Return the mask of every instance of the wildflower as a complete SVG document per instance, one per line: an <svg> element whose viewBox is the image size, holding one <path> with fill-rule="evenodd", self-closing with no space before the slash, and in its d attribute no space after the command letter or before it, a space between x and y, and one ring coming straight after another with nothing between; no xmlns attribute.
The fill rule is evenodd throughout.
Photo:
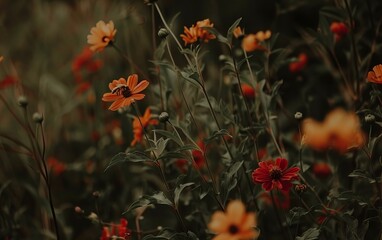
<svg viewBox="0 0 382 240"><path fill-rule="evenodd" d="M144 115L141 117L140 118L140 122L138 118L139 117L134 117L133 124L133 128L134 138L132 142L131 141L131 146L133 146L137 144L137 143L141 143L143 138L144 132L144 128L148 127L150 125L156 125L159 123L157 119L151 119L151 112L150 108L146 108ZM143 125L143 129L142 127Z"/></svg>
<svg viewBox="0 0 382 240"><path fill-rule="evenodd" d="M367 80L370 82L380 84L382 84L382 64L379 64L373 67L373 71L369 71L367 76Z"/></svg>
<svg viewBox="0 0 382 240"><path fill-rule="evenodd" d="M233 32L233 35L236 36L234 37L239 39L243 37L244 37L244 30L242 30L240 26L239 26L235 28Z"/></svg>
<svg viewBox="0 0 382 240"><path fill-rule="evenodd" d="M108 84L111 91L111 93L105 93L102 98L103 101L108 102L113 102L108 110L115 111L123 107L127 107L128 106L135 101L143 99L146 95L139 93L148 87L149 83L147 80L142 80L138 85L138 75L133 74L128 77L127 81L123 77L118 80L113 80L113 82Z"/></svg>
<svg viewBox="0 0 382 240"><path fill-rule="evenodd" d="M208 42L209 40L214 39L217 37L206 30L202 28L205 27L213 27L213 23L211 23L209 19L205 19L197 22L196 25L192 25L190 28L184 27L184 34L180 35L185 43L185 47L187 44L191 44L195 42L199 39L204 42Z"/></svg>
<svg viewBox="0 0 382 240"><path fill-rule="evenodd" d="M8 75L4 77L0 82L0 89L5 89L9 87L10 86L17 84L18 82L17 78L10 75Z"/></svg>
<svg viewBox="0 0 382 240"><path fill-rule="evenodd" d="M217 234L212 240L227 240L250 239L256 239L259 234L255 229L257 224L255 213L252 212L246 213L244 204L239 200L232 200L228 205L225 213L221 211L217 211L212 215L210 223L208 224L208 228Z"/></svg>
<svg viewBox="0 0 382 240"><path fill-rule="evenodd" d="M106 24L105 22L101 20L101 21L97 22L96 27L92 27L90 31L92 33L87 36L87 41L91 46L90 45L90 50L98 52L101 51L112 42L117 31L118 30L114 29L114 25L113 21L108 21L110 22Z"/></svg>
<svg viewBox="0 0 382 240"><path fill-rule="evenodd" d="M240 85L242 86L241 87L244 97L248 99L254 99L255 95L255 91L253 87L248 84L244 83Z"/></svg>
<svg viewBox="0 0 382 240"><path fill-rule="evenodd" d="M195 166L197 169L201 169L204 165L206 160L205 159L203 152L206 150L206 146L203 140L198 140L196 143L198 146L202 151L196 150L192 150L192 154L194 162L195 162ZM187 160L185 159L178 159L176 163L176 165L181 172L186 172Z"/></svg>
<svg viewBox="0 0 382 240"><path fill-rule="evenodd" d="M307 63L308 59L307 55L304 53L300 53L297 60L298 61L292 62L289 64L289 70L291 73L295 73L299 72L303 69L304 69Z"/></svg>
<svg viewBox="0 0 382 240"><path fill-rule="evenodd" d="M357 115L352 112L347 112L342 109L335 109L327 115L322 123L316 121L312 119L307 119L303 121L302 127L304 144L308 145L316 150L325 150L331 148L341 153L346 152L349 148L362 146L364 143L364 136L360 126L360 122Z"/></svg>
<svg viewBox="0 0 382 240"><path fill-rule="evenodd" d="M128 222L126 219L122 218L121 218L119 224L111 224L110 223L111 227L104 226L101 233L100 240L123 239L130 239L131 234L131 230L128 229Z"/></svg>
<svg viewBox="0 0 382 240"><path fill-rule="evenodd" d="M335 38L335 41L339 41L340 40L345 36L348 34L349 30L347 26L342 22L332 22L330 26L330 31L334 34Z"/></svg>
<svg viewBox="0 0 382 240"><path fill-rule="evenodd" d="M89 73L94 72L98 70L102 67L102 61L98 59L93 58L94 54L92 50L91 51L89 47L85 47L80 54L76 56L72 63L72 69L73 75L74 75L77 82L81 82L82 81L81 72L82 69L86 69Z"/></svg>
<svg viewBox="0 0 382 240"><path fill-rule="evenodd" d="M292 186L291 180L298 179L298 173L300 170L300 168L296 167L287 168L288 164L288 160L281 158L277 158L275 161L271 160L259 162L259 168L255 169L252 173L252 178L255 183L262 184L263 189L267 191L274 189L279 189L284 191L288 191Z"/></svg>
<svg viewBox="0 0 382 240"><path fill-rule="evenodd" d="M268 31L260 31L255 34L251 34L245 35L242 41L242 49L247 52L251 52L257 50L264 50L262 51L268 50L263 46L260 43L270 38L271 36L271 31L267 30ZM240 31L238 30L234 29L238 32Z"/></svg>
<svg viewBox="0 0 382 240"><path fill-rule="evenodd" d="M330 167L328 163L324 162L316 162L318 163L314 163L312 167L313 174L318 178L325 178L331 175L332 173L331 167Z"/></svg>
<svg viewBox="0 0 382 240"><path fill-rule="evenodd" d="M49 157L47 160L47 164L49 168L52 172L54 175L58 176L62 174L66 169L66 165L57 159L58 158L53 157Z"/></svg>
<svg viewBox="0 0 382 240"><path fill-rule="evenodd" d="M274 195L274 202L276 206L278 209L289 210L291 205L290 191L280 191L275 194ZM270 193L271 192L266 192L262 191L258 196L261 204L265 204L263 205L268 206L274 207L272 197Z"/></svg>

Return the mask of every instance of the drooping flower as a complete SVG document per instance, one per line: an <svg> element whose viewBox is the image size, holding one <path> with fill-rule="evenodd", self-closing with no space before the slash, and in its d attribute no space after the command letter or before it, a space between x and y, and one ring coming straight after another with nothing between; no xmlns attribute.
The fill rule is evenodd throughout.
<svg viewBox="0 0 382 240"><path fill-rule="evenodd" d="M122 239L128 240L129 239L130 239L131 234L131 230L126 226L128 226L128 222L126 219L122 218L121 218L119 224L111 224L111 226L104 226L101 233L100 240Z"/></svg>
<svg viewBox="0 0 382 240"><path fill-rule="evenodd" d="M304 53L300 53L297 59L297 61L293 62L292 61L289 65L289 71L292 73L296 73L301 71L306 66L308 59L307 55Z"/></svg>
<svg viewBox="0 0 382 240"><path fill-rule="evenodd" d="M91 46L90 45L90 50L98 52L101 51L113 41L116 33L117 31L118 30L114 29L114 25L113 21L109 21L107 24L103 21L102 20L98 22L97 22L96 26L91 28L90 33L92 33L87 36L87 41Z"/></svg>
<svg viewBox="0 0 382 240"><path fill-rule="evenodd" d="M252 212L247 213L244 204L239 200L232 200L228 205L225 213L222 211L218 211L213 214L210 222L208 225L209 229L217 234L212 240L236 240L255 239L259 236L259 232L254 229L257 227L256 215Z"/></svg>
<svg viewBox="0 0 382 240"><path fill-rule="evenodd" d="M379 65L374 66L372 71L369 71L367 76L367 80L370 82L380 84L382 84L382 64L377 64Z"/></svg>
<svg viewBox="0 0 382 240"><path fill-rule="evenodd" d="M304 120L302 124L303 138L303 143L311 147L316 150L334 149L341 153L345 153L349 148L360 147L364 144L364 135L361 129L358 116L353 112L347 112L344 110L339 108L332 111L327 115L322 123L321 123L309 118Z"/></svg>
<svg viewBox="0 0 382 240"><path fill-rule="evenodd" d="M216 37L216 36L205 29L202 28L205 27L213 27L214 24L208 19L203 19L205 20L199 21L195 24L197 25L192 25L190 28L184 27L184 34L180 35L184 42L185 42L185 47L187 44L191 44L197 41L198 39L204 42L208 42L209 40L217 38Z"/></svg>
<svg viewBox="0 0 382 240"><path fill-rule="evenodd" d="M292 186L291 181L298 179L298 173L301 169L297 167L286 168L288 167L288 160L281 158L277 158L275 161L271 160L259 162L259 167L252 172L252 178L255 183L262 184L263 189L267 191L274 189L278 189L284 191L288 191Z"/></svg>
<svg viewBox="0 0 382 240"><path fill-rule="evenodd" d="M340 40L349 33L349 28L342 22L332 22L330 26L330 31L334 34L336 42Z"/></svg>
<svg viewBox="0 0 382 240"><path fill-rule="evenodd" d="M159 121L156 119L152 119L151 112L150 108L146 108L144 115L141 117L140 118L140 122L138 118L139 117L134 117L133 124L133 130L134 138L132 142L131 141L131 146L133 146L137 144L137 143L141 143L143 138L144 132L144 128L148 127L150 125L155 125L159 124ZM142 127L143 125L143 129Z"/></svg>
<svg viewBox="0 0 382 240"><path fill-rule="evenodd" d="M110 111L115 111L123 107L127 107L128 106L135 101L143 99L145 96L145 94L139 93L148 87L149 83L147 80L143 80L138 84L138 74L133 74L128 77L127 81L123 77L118 80L113 80L109 85L110 93L105 93L102 98L103 101L108 102L113 102L109 108Z"/></svg>

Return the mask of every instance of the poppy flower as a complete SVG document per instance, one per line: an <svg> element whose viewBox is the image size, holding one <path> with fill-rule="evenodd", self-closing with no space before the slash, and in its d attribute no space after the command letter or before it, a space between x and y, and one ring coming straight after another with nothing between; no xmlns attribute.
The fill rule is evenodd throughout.
<svg viewBox="0 0 382 240"><path fill-rule="evenodd" d="M137 144L137 143L141 143L143 138L144 132L144 128L148 127L150 125L156 125L160 122L156 119L151 119L151 112L150 108L146 108L144 115L141 117L140 118L140 122L138 118L139 117L134 117L133 124L133 130L134 138L132 142L131 141L131 146L133 146ZM141 124L142 122L142 126ZM142 127L143 125L143 129Z"/></svg>
<svg viewBox="0 0 382 240"><path fill-rule="evenodd" d="M322 123L321 123L309 118L303 121L302 125L303 139L303 143L311 147L316 150L320 150L333 149L341 153L345 153L350 148L363 146L364 142L364 135L361 129L358 116L352 112L347 112L342 109L335 109L327 115Z"/></svg>
<svg viewBox="0 0 382 240"><path fill-rule="evenodd" d="M267 191L274 189L278 189L284 191L288 191L292 186L291 180L298 179L298 173L301 169L297 167L286 168L288 167L288 160L281 158L277 158L275 161L271 160L259 162L259 168L255 169L252 173L252 178L255 183L262 184L263 189Z"/></svg>
<svg viewBox="0 0 382 240"><path fill-rule="evenodd" d="M205 27L213 27L213 23L208 19L203 19L205 20L199 21L195 24L197 25L192 25L190 28L184 27L184 34L180 35L184 42L185 42L185 47L187 44L191 44L195 42L199 39L204 42L208 42L209 40L214 39L217 37L206 30L202 28Z"/></svg>
<svg viewBox="0 0 382 240"><path fill-rule="evenodd" d="M349 33L349 28L342 22L332 22L330 26L330 31L334 34L336 42L340 40Z"/></svg>
<svg viewBox="0 0 382 240"><path fill-rule="evenodd" d="M296 73L301 71L306 66L308 59L307 55L304 53L300 53L297 60L298 61L292 62L289 64L289 71L292 73Z"/></svg>
<svg viewBox="0 0 382 240"><path fill-rule="evenodd" d="M101 21L97 22L96 26L91 28L90 33L92 33L87 36L87 41L91 46L90 45L90 50L97 52L101 51L112 42L117 31L118 30L114 29L114 25L113 21L108 21L110 22L106 24L105 22L101 20Z"/></svg>
<svg viewBox="0 0 382 240"><path fill-rule="evenodd" d="M212 240L232 240L255 239L259 236L259 232L255 230L257 223L255 213L252 212L246 213L244 204L238 200L232 200L228 205L225 213L222 211L218 211L213 214L210 222L208 225L209 229L217 234Z"/></svg>
<svg viewBox="0 0 382 240"><path fill-rule="evenodd" d="M382 64L377 64L379 65L374 66L372 71L369 71L367 76L367 80L370 82L380 84L382 84Z"/></svg>
<svg viewBox="0 0 382 240"><path fill-rule="evenodd" d="M143 99L146 95L139 93L148 87L149 83L147 80L143 80L138 84L138 74L132 74L127 79L121 78L118 80L113 80L109 85L110 93L105 93L102 98L103 101L108 102L113 102L109 108L110 111L115 111L123 107L127 107L128 106L135 101Z"/></svg>

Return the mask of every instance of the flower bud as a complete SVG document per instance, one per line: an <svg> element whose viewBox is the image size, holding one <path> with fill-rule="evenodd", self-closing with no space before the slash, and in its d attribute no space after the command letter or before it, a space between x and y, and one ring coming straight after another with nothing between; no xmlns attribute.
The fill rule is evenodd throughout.
<svg viewBox="0 0 382 240"><path fill-rule="evenodd" d="M301 193L300 194L305 192L307 190L307 186L304 184L298 184L295 186L295 190L297 193Z"/></svg>
<svg viewBox="0 0 382 240"><path fill-rule="evenodd" d="M294 116L295 119L298 120L302 119L303 115L301 112L296 112Z"/></svg>
<svg viewBox="0 0 382 240"><path fill-rule="evenodd" d="M158 118L159 118L159 121L163 123L167 122L169 119L169 114L166 112L161 112Z"/></svg>
<svg viewBox="0 0 382 240"><path fill-rule="evenodd" d="M160 30L159 28L158 35L161 39L165 39L168 35L169 33L167 29L165 28L161 28Z"/></svg>
<svg viewBox="0 0 382 240"><path fill-rule="evenodd" d="M371 114L367 114L365 117L365 121L368 123L373 123L375 120L375 116Z"/></svg>
<svg viewBox="0 0 382 240"><path fill-rule="evenodd" d="M84 211L78 206L77 205L74 209L76 213L83 213Z"/></svg>
<svg viewBox="0 0 382 240"><path fill-rule="evenodd" d="M22 107L24 108L27 107L28 103L28 101L26 97L24 96L20 96L18 99L18 104Z"/></svg>
<svg viewBox="0 0 382 240"><path fill-rule="evenodd" d="M33 122L34 121L36 123L42 123L43 121L43 117L40 113L36 112L32 115Z"/></svg>

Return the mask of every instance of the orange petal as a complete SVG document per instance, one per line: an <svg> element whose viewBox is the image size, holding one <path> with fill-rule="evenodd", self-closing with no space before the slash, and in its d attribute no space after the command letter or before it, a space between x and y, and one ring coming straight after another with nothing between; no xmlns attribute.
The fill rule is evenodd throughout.
<svg viewBox="0 0 382 240"><path fill-rule="evenodd" d="M112 103L110 107L109 106L109 110L114 111L118 110L119 108L123 107L123 106L125 99L121 98L122 99L119 99Z"/></svg>
<svg viewBox="0 0 382 240"><path fill-rule="evenodd" d="M135 94L140 92L147 88L147 87L149 84L150 83L146 80L141 81L138 85L137 85L133 88L129 88L132 89L132 94Z"/></svg>
<svg viewBox="0 0 382 240"><path fill-rule="evenodd" d="M132 90L137 86L138 80L138 76L137 74L133 74L129 76L127 80L127 86L128 86L130 90ZM134 95L133 91L132 92Z"/></svg>
<svg viewBox="0 0 382 240"><path fill-rule="evenodd" d="M109 93L105 93L102 98L103 101L109 102L119 100L117 99L122 98L122 96L119 96L115 94Z"/></svg>
<svg viewBox="0 0 382 240"><path fill-rule="evenodd" d="M208 228L213 231L217 233L226 232L230 223L230 219L228 218L227 217L224 212L220 211L217 211L212 215L210 223L208 224Z"/></svg>
<svg viewBox="0 0 382 240"><path fill-rule="evenodd" d="M226 212L227 210L227 218L231 220L230 221L236 225L240 225L243 218L245 215L245 208L244 204L240 201L238 200L234 200L229 203Z"/></svg>

